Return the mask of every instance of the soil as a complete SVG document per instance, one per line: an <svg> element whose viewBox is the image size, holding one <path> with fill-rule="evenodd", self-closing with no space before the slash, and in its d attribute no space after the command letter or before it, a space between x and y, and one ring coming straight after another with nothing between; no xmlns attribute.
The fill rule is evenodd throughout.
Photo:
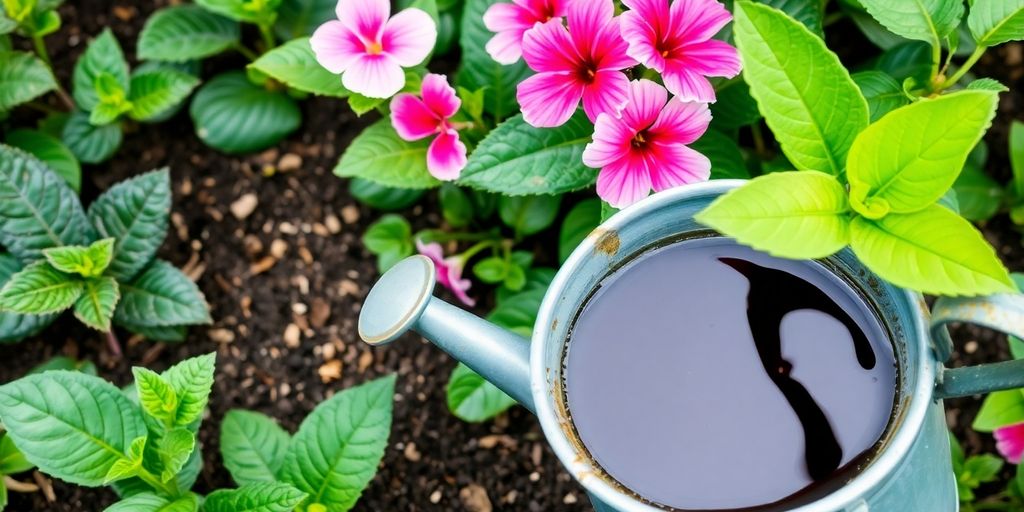
<svg viewBox="0 0 1024 512"><path fill-rule="evenodd" d="M116 182L153 168L170 167L174 188L172 226L159 256L187 270L198 282L212 308L213 326L192 329L186 343L155 344L120 333L126 349L124 359L111 359L103 337L78 325L69 315L35 339L0 347L0 382L10 381L54 355L66 354L96 361L102 376L121 386L131 382L130 365L143 365L159 371L187 357L215 351L218 355L217 378L201 437L205 464L195 490L202 493L234 485L221 463L217 441L220 420L230 408L244 408L267 413L292 432L316 404L337 391L389 373L398 373L393 427L386 456L376 477L357 504L356 510L440 511L445 510L573 511L591 510L581 489L562 468L543 440L538 423L521 407L483 424L464 423L447 412L444 387L455 362L420 338L411 335L387 347L371 348L359 342L355 327L360 304L376 276L374 261L358 240L378 214L356 203L347 192L347 183L330 173L342 149L375 117L356 118L342 101L313 98L303 102L305 126L275 148L257 155L227 157L200 144L184 111L165 124L132 126L119 153L108 164L85 167L83 198L87 201ZM86 0L63 5L61 31L47 38L62 83L69 84L70 72L88 37L110 26L131 57L139 30L149 13L167 3ZM53 495L12 493L9 510L99 511L117 498L110 490L81 488L53 480ZM968 327L956 329L956 364L977 364L1009 358L1005 337ZM1001 179L1009 177L1006 136L1009 120L1021 117L1024 97L1004 93L998 120L989 136L991 172ZM981 401L964 398L948 403L948 420L970 454L995 449L990 437L968 429ZM1023 70L1020 45L1009 45L988 55L978 69L1018 90ZM984 229L1012 270L1024 270L1020 233L1002 216ZM420 226L443 224L435 206L427 200L403 213ZM205 75L244 63L229 55L205 63ZM235 216L231 206L242 198L257 205L248 215Z"/></svg>

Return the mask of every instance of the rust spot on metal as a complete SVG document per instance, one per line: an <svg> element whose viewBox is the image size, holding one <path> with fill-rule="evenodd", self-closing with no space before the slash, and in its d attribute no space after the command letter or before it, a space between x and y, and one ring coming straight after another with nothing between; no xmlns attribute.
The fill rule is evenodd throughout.
<svg viewBox="0 0 1024 512"><path fill-rule="evenodd" d="M551 331L553 332L557 330L558 324L559 323L557 318L555 318L552 323L551 327Z"/></svg>
<svg viewBox="0 0 1024 512"><path fill-rule="evenodd" d="M620 249L621 243L619 236L615 231L598 228L593 231L590 236L595 238L596 251L604 254L610 257L615 256Z"/></svg>

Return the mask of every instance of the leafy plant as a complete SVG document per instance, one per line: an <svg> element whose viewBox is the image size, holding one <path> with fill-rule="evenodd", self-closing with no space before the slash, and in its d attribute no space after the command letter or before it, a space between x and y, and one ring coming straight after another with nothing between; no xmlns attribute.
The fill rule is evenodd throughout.
<svg viewBox="0 0 1024 512"><path fill-rule="evenodd" d="M0 325L6 326L0 340L11 342L40 331L64 310L71 309L79 320L94 329L110 333L112 323L152 338L168 341L183 341L186 326L210 322L204 297L192 281L169 263L154 258L167 230L171 196L168 170L150 172L118 184L98 197L86 211L69 185L41 161L15 148L0 145L0 243L9 251L0 255Z"/></svg>

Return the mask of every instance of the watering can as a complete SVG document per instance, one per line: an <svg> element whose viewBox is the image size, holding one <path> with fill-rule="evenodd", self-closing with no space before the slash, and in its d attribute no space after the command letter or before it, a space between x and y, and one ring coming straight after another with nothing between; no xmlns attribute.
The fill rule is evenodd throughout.
<svg viewBox="0 0 1024 512"><path fill-rule="evenodd" d="M715 236L692 218L720 195L743 184L744 180L718 180L660 192L622 211L594 230L566 261L547 290L530 341L432 296L436 271L430 260L419 255L404 259L383 275L367 296L357 325L362 340L373 345L390 343L412 329L483 376L538 416L545 436L560 461L587 491L597 512L653 512L672 509L650 503L607 475L588 453L573 429L562 389L563 356L572 322L588 297L607 275L660 241L694 235ZM920 294L896 287L876 277L847 249L817 263L840 275L872 305L893 343L899 371L893 419L874 456L861 470L829 494L791 509L800 512L942 512L959 510L942 400L1024 386L1024 359L948 370L944 365L953 349L945 324L964 321L1024 338L1024 295L939 299L931 312Z"/></svg>

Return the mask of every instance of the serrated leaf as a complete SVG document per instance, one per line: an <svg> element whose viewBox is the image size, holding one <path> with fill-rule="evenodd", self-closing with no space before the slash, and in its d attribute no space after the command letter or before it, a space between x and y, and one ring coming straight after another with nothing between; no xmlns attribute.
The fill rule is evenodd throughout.
<svg viewBox="0 0 1024 512"><path fill-rule="evenodd" d="M240 27L236 21L208 11L196 5L177 5L158 10L147 19L138 39L138 58L146 60L156 60L178 62L205 58L222 52L238 44L240 37Z"/></svg>
<svg viewBox="0 0 1024 512"><path fill-rule="evenodd" d="M58 139L40 131L20 129L7 133L5 144L18 148L31 154L40 160L67 182L75 192L79 192L81 184L81 171L79 163L72 152Z"/></svg>
<svg viewBox="0 0 1024 512"><path fill-rule="evenodd" d="M195 448L196 441L195 434L186 428L175 428L170 430L160 439L158 450L163 467L160 477L162 482L170 482L182 470Z"/></svg>
<svg viewBox="0 0 1024 512"><path fill-rule="evenodd" d="M307 503L319 503L325 506L327 512L345 512L355 504L363 490L373 477L387 447L392 418L392 401L396 376L390 375L343 391L318 405L302 423L290 444L281 479L308 493Z"/></svg>
<svg viewBox="0 0 1024 512"><path fill-rule="evenodd" d="M133 282L121 284L122 299L115 313L115 321L146 327L192 325L208 323L210 319L205 299L197 286L180 271L167 262L155 259Z"/></svg>
<svg viewBox="0 0 1024 512"><path fill-rule="evenodd" d="M591 198L582 201L572 208L563 220L559 237L559 262L563 264L575 248L600 224L601 216L601 201L595 198Z"/></svg>
<svg viewBox="0 0 1024 512"><path fill-rule="evenodd" d="M597 171L583 164L582 155L584 148L592 140L593 126L582 111L577 111L567 123L557 128L549 129L537 129L527 124L521 114L509 119L490 132L472 153L458 183L483 190L511 195L559 194L588 187L596 181Z"/></svg>
<svg viewBox="0 0 1024 512"><path fill-rule="evenodd" d="M234 409L226 414L221 425L220 436L220 448L224 464L237 484L242 485L261 482L274 482L284 462L290 438L289 434L278 425L275 420L257 412Z"/></svg>
<svg viewBox="0 0 1024 512"><path fill-rule="evenodd" d="M140 404L145 412L165 425L170 424L174 422L179 401L176 393L170 384L153 371L140 367L133 367L132 372L134 377L136 393Z"/></svg>
<svg viewBox="0 0 1024 512"><path fill-rule="evenodd" d="M300 111L294 100L282 92L272 92L251 83L243 71L229 71L215 77L201 87L193 99L190 108L190 113L196 128L197 135L209 146L228 153L242 153L262 150L276 143L298 128L302 120Z"/></svg>
<svg viewBox="0 0 1024 512"><path fill-rule="evenodd" d="M860 89L867 102L870 113L870 122L874 122L889 112L909 103L911 101L905 95L901 86L898 82L886 73L872 70L855 73L851 76Z"/></svg>
<svg viewBox="0 0 1024 512"><path fill-rule="evenodd" d="M246 485L238 489L224 489L215 491L208 496L204 504L204 511L209 512L292 512L308 495L289 484L276 482L266 482Z"/></svg>
<svg viewBox="0 0 1024 512"><path fill-rule="evenodd" d="M336 19L335 9L338 2L331 0L283 0L278 10L278 17L275 29L281 39L288 40L306 36L311 36L317 27L329 20Z"/></svg>
<svg viewBox="0 0 1024 512"><path fill-rule="evenodd" d="M848 172L851 205L856 211L871 218L876 218L889 212L908 213L920 210L936 202L954 183L970 152L981 139L995 114L997 95L990 91L963 91L930 99L922 100L891 112L858 135L849 153Z"/></svg>
<svg viewBox="0 0 1024 512"><path fill-rule="evenodd" d="M175 419L174 426L187 426L201 417L207 403L214 379L216 353L210 353L181 361L162 373L161 377L171 385L178 398L178 406Z"/></svg>
<svg viewBox="0 0 1024 512"><path fill-rule="evenodd" d="M989 78L982 78L971 81L965 88L969 90L984 90L998 92L1007 92L1010 90L1006 86L997 80Z"/></svg>
<svg viewBox="0 0 1024 512"><path fill-rule="evenodd" d="M492 418L516 404L515 400L468 367L460 362L452 371L446 388L447 402L450 411L457 417L468 422L481 422Z"/></svg>
<svg viewBox="0 0 1024 512"><path fill-rule="evenodd" d="M736 41L744 68L744 76L751 88L751 92L787 157L798 169L823 171L835 175L842 175L847 154L855 136L868 125L868 106L859 90L835 54L828 50L823 41L798 22L769 7L744 1L737 2L734 28Z"/></svg>
<svg viewBox="0 0 1024 512"><path fill-rule="evenodd" d="M131 107L128 113L131 118L140 121L147 121L158 117L177 106L187 98L192 91L199 83L199 79L184 73L170 70L160 70L143 73L138 73L132 76L129 99Z"/></svg>
<svg viewBox="0 0 1024 512"><path fill-rule="evenodd" d="M884 0L860 0L868 12L885 27L894 33L908 39L928 42L938 46L945 37L956 29L964 13L964 6L962 1L936 0L905 0L897 2L888 2Z"/></svg>
<svg viewBox="0 0 1024 512"><path fill-rule="evenodd" d="M57 88L57 83L49 69L43 61L34 55L25 52L11 51L0 51L0 111L10 110L16 106L34 99Z"/></svg>
<svg viewBox="0 0 1024 512"><path fill-rule="evenodd" d="M145 266L151 262L165 237L171 205L171 189L169 171L165 168L140 175L116 184L95 200L88 209L88 217L100 236L114 238L113 258L107 272L122 282L132 281Z"/></svg>
<svg viewBox="0 0 1024 512"><path fill-rule="evenodd" d="M0 311L0 343L8 343L18 341L26 337L37 334L53 321L54 315L22 315ZM0 253L0 289L7 283L11 276L21 270L22 266L14 256L6 253Z"/></svg>
<svg viewBox="0 0 1024 512"><path fill-rule="evenodd" d="M798 259L812 259L828 256L843 248L849 241L849 206L844 188L835 177L816 171L781 172L764 175L720 197L694 218L700 222L742 243L780 257Z"/></svg>
<svg viewBox="0 0 1024 512"><path fill-rule="evenodd" d="M86 280L83 292L74 305L74 316L91 328L104 332L109 332L111 328L111 319L120 296L118 283L113 277L105 276Z"/></svg>
<svg viewBox="0 0 1024 512"><path fill-rule="evenodd" d="M96 126L90 123L90 114L76 110L71 114L63 128L61 139L73 154L83 163L97 164L107 160L118 150L122 142L123 136L120 123L113 123L100 126Z"/></svg>
<svg viewBox="0 0 1024 512"><path fill-rule="evenodd" d="M516 95L517 85L532 73L523 60L507 66L498 63L487 53L485 45L495 35L487 29L483 21L483 15L491 5L504 2L501 0L467 0L464 7L459 41L461 49L461 65L458 71L456 80L458 85L470 90L485 88L484 110L500 121L519 111Z"/></svg>
<svg viewBox="0 0 1024 512"><path fill-rule="evenodd" d="M143 456L147 442L147 436L140 436L131 441L128 451L125 456L114 463L108 471L104 479L104 485L136 476L142 466Z"/></svg>
<svg viewBox="0 0 1024 512"><path fill-rule="evenodd" d="M81 245L88 241L92 233L77 196L63 180L35 157L6 145L0 145L0 244L22 261L27 262L41 259L43 249L64 245Z"/></svg>
<svg viewBox="0 0 1024 512"><path fill-rule="evenodd" d="M93 486L101 485L110 467L125 456L133 439L146 436L146 428L140 412L115 386L96 377L76 372L53 371L42 374L31 375L0 387L0 415L9 434L30 462L49 475L78 485Z"/></svg>
<svg viewBox="0 0 1024 512"><path fill-rule="evenodd" d="M111 262L114 242L113 238L107 238L96 242L89 246L66 246L44 249L43 253L47 261L58 271L70 274L76 274L86 277L95 277L101 275Z"/></svg>
<svg viewBox="0 0 1024 512"><path fill-rule="evenodd" d="M13 275L0 292L0 309L21 314L43 314L60 312L72 306L83 293L84 286L82 281L56 270L44 261L40 261Z"/></svg>
<svg viewBox="0 0 1024 512"><path fill-rule="evenodd" d="M1008 41L1024 39L1024 0L974 0L967 21L968 26L977 43L983 46L994 46Z"/></svg>
<svg viewBox="0 0 1024 512"><path fill-rule="evenodd" d="M88 44L86 51L78 60L75 67L72 80L73 84L73 94L77 107L85 111L91 111L101 102L94 85L102 72L111 75L122 90L127 91L130 85L128 65L120 46L109 27Z"/></svg>
<svg viewBox="0 0 1024 512"><path fill-rule="evenodd" d="M979 411L970 427L978 432L989 433L1001 427L1024 422L1024 394L1020 389L992 392L985 398Z"/></svg>
<svg viewBox="0 0 1024 512"><path fill-rule="evenodd" d="M308 37L303 37L288 42L262 55L249 66L292 88L309 93L340 98L346 98L350 92L342 85L341 78L337 75L329 72L318 63L310 46Z"/></svg>
<svg viewBox="0 0 1024 512"><path fill-rule="evenodd" d="M426 165L426 152L430 143L430 139L413 142L404 141L399 137L387 119L382 119L367 128L355 138L343 154L333 172L340 177L357 177L369 180L385 186L413 189L433 188L441 183L428 172Z"/></svg>
<svg viewBox="0 0 1024 512"><path fill-rule="evenodd" d="M104 512L195 512L198 508L198 500L194 494L190 494L173 500L148 492L144 492L126 498L112 505L104 510Z"/></svg>
<svg viewBox="0 0 1024 512"><path fill-rule="evenodd" d="M858 258L882 278L898 286L936 295L981 295L1016 292L1016 287L992 248L969 222L944 207L933 205L916 213L888 215L876 222L858 216L851 224L851 245Z"/></svg>

